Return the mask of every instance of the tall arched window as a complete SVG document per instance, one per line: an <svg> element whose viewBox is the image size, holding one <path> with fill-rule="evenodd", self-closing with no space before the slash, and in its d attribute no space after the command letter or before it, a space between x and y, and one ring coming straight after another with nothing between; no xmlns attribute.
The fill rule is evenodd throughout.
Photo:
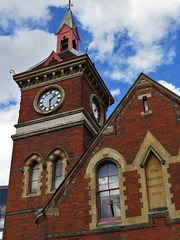
<svg viewBox="0 0 180 240"><path fill-rule="evenodd" d="M39 167L39 166L37 162L36 161L33 165L31 174L30 183L30 193L35 193L37 192L38 184Z"/></svg>
<svg viewBox="0 0 180 240"><path fill-rule="evenodd" d="M98 171L97 176L97 190L98 198L97 196L98 204L99 221L109 221L119 219L121 218L120 202L119 183L118 170L116 166L111 163L107 163L100 167Z"/></svg>
<svg viewBox="0 0 180 240"><path fill-rule="evenodd" d="M62 181L62 166L63 168L62 164L63 165L61 157L57 157L55 160L54 165L54 189L55 189L59 186Z"/></svg>

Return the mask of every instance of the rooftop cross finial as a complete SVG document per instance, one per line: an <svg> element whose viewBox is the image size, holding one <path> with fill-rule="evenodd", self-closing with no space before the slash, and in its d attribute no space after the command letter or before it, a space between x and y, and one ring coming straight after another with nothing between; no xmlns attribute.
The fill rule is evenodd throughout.
<svg viewBox="0 0 180 240"><path fill-rule="evenodd" d="M71 4L71 0L69 0L69 3L67 5L69 9L74 6L72 2Z"/></svg>

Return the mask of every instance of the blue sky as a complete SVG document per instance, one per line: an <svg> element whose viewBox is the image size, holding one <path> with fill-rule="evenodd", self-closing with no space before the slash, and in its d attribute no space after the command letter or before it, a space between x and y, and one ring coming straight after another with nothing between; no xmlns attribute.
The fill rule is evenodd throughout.
<svg viewBox="0 0 180 240"><path fill-rule="evenodd" d="M72 9L82 42L80 44L80 52L83 54L88 46L88 53L104 81L116 99L115 105L108 111L109 115L125 94L141 72L143 72L180 95L180 1L176 0L167 1L161 0L153 0L149 1L139 0L121 0L107 1L101 0L97 1L93 0L74 0ZM8 184L8 180L12 148L12 141L10 136L15 133L14 123L17 124L20 98L20 91L9 73L11 69L18 73L27 69L49 56L52 50L56 50L56 38L54 35L58 29L67 9L68 0L33 0L29 1L19 0L8 0L1 3L0 8L0 72L1 76L0 87L0 127L1 135L0 142L1 146L0 151L0 185Z"/></svg>

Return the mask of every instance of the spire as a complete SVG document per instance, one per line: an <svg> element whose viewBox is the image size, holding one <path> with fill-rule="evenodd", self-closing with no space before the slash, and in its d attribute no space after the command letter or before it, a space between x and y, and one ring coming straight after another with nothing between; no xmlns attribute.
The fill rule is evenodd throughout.
<svg viewBox="0 0 180 240"><path fill-rule="evenodd" d="M73 15L71 9L69 8L66 13L60 26L59 29L60 31L60 29L64 24L64 23L68 25L69 27L74 28L76 26L75 23Z"/></svg>
<svg viewBox="0 0 180 240"><path fill-rule="evenodd" d="M57 52L60 52L73 48L78 51L79 51L79 40L80 40L78 32L77 27L75 24L74 18L70 7L74 5L70 2L72 1L70 0L69 1L68 5L67 3L68 9L65 15L57 33Z"/></svg>

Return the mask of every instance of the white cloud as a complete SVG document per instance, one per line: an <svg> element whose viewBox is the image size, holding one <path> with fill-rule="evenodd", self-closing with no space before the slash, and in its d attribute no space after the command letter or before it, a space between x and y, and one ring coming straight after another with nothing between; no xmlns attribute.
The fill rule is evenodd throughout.
<svg viewBox="0 0 180 240"><path fill-rule="evenodd" d="M169 83L163 80L159 80L158 82L170 90L174 92L178 95L180 96L180 88L179 88L175 86L171 83Z"/></svg>
<svg viewBox="0 0 180 240"><path fill-rule="evenodd" d="M9 72L12 69L17 73L24 71L48 56L55 47L55 43L56 39L53 34L50 34L40 30L28 31L27 29L23 29L15 32L14 36L0 36L0 50L1 54L0 63L0 71L1 75L0 86L0 107L4 109L0 109L0 130L1 134L0 143L1 146L0 151L0 185L4 185L8 184L8 180L10 165L12 150L12 141L10 136L14 133L15 129L13 125L17 123L18 110L19 108L20 94L20 90L17 85L12 78ZM12 102L16 103L16 105L8 105Z"/></svg>
<svg viewBox="0 0 180 240"><path fill-rule="evenodd" d="M120 94L120 89L118 88L110 91L112 95L112 96L116 96Z"/></svg>
<svg viewBox="0 0 180 240"><path fill-rule="evenodd" d="M156 0L149 1L137 0L128 0L124 1L114 0L113 2L100 0L98 1L78 1L76 10L79 20L85 29L92 33L93 38L89 45L90 55L96 59L109 61L109 65L111 69L108 74L114 79L128 82L132 82L137 73L155 71L157 67L163 64L171 64L176 54L176 50L170 47L170 43L174 38L175 32L180 26L180 1L174 0L170 1ZM118 58L124 59L123 63ZM117 67L120 71L120 75L118 72ZM124 41L126 41L126 46L124 45Z"/></svg>
<svg viewBox="0 0 180 240"><path fill-rule="evenodd" d="M97 1L93 0L72 0L75 6L73 12L77 17L85 30L89 31L91 37L87 34L87 38L83 39L89 48L89 53L94 60L106 61L107 66L106 73L112 79L130 83L143 71L147 74L148 72L156 70L157 66L172 63L177 51L172 45L172 43L180 26L180 0L174 0L171 1L157 0L146 1L142 0L121 0L107 1L101 0ZM18 109L18 105L20 97L20 92L16 84L9 73L10 68L17 73L25 70L48 56L55 47L56 39L53 35L41 30L32 30L32 24L36 25L41 29L45 29L51 16L48 7L52 6L63 7L67 4L67 0L33 0L29 1L19 0L8 0L8 5L6 1L0 0L0 34L4 31L12 35L4 36L0 36L0 72L1 76L0 83L0 106L5 104L5 108L0 110L0 116L1 122L0 126L1 132L1 155L4 159L0 159L0 184L7 184L7 173L9 169L11 154L12 141L10 137L14 130L13 126L17 121ZM170 86L172 90L179 93L180 89ZM14 106L8 106L11 101L18 103ZM113 95L117 95L118 91L114 91Z"/></svg>
<svg viewBox="0 0 180 240"><path fill-rule="evenodd" d="M8 5L6 1L1 0L0 9L0 17L1 27L6 30L10 28L11 30L12 26L12 21L18 26L23 26L25 20L29 20L31 21L30 25L32 22L36 22L36 24L46 25L47 22L51 16L50 16L49 12L48 7L53 6L57 7L61 6L61 7L66 5L67 1L65 0L60 0L62 1L56 0L33 0L29 1L19 0L8 0Z"/></svg>
<svg viewBox="0 0 180 240"><path fill-rule="evenodd" d="M97 1L93 0L73 0L75 7L73 11L78 18L83 28L90 32L92 38L83 40L89 45L89 54L96 60L107 61L111 70L108 72L113 79L130 82L140 72L146 72L155 71L158 66L171 63L176 55L175 49L169 47L171 42L174 38L175 32L180 26L180 1L176 0L169 1L157 0L146 1L142 0L128 0L124 1L114 0L114 2L101 0ZM51 17L48 7L52 6L61 7L65 7L68 0L33 0L29 2L21 0L9 0L8 4L2 1L0 8L0 21L3 28L11 28L13 20L16 26L22 26L26 22L27 27L31 28L31 22L36 22L36 26L45 26ZM117 74L117 66L121 70L121 74ZM126 61L123 62L119 61L119 56ZM126 40L126 45L123 44ZM26 21L30 19L32 21Z"/></svg>
<svg viewBox="0 0 180 240"><path fill-rule="evenodd" d="M12 79L12 77L9 72L12 68L16 74L26 70L30 67L37 63L48 56L55 47L55 43L56 39L53 34L50 34L39 30L29 31L25 29L23 30L16 31L14 36L0 36L0 51L1 53L0 64L1 79L0 84L0 103L6 104L10 101L19 101L20 92L16 84Z"/></svg>
<svg viewBox="0 0 180 240"><path fill-rule="evenodd" d="M0 164L0 185L7 185L9 180L8 178L9 174L11 157L12 153L11 151L13 143L11 136L15 132L14 125L17 121L18 115L18 105L13 105L15 106L11 106L4 108L6 109L0 109L0 117L1 121L0 128L1 135L0 140L0 145L2 146L0 149L0 157L1 155Z"/></svg>

